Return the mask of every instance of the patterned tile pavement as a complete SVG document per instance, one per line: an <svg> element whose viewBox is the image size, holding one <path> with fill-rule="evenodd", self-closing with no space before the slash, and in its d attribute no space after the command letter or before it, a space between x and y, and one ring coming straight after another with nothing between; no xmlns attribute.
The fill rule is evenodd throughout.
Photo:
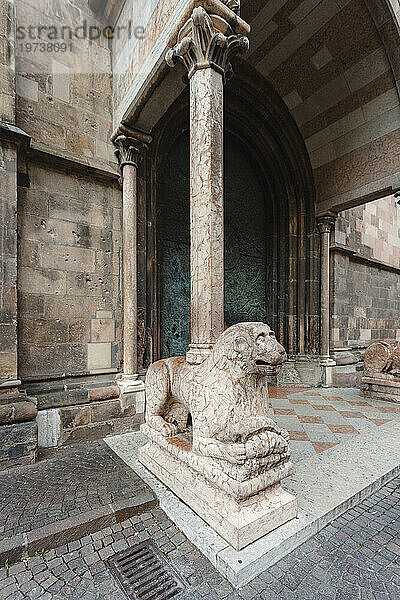
<svg viewBox="0 0 400 600"><path fill-rule="evenodd" d="M155 509L56 549L35 556L7 568L0 568L0 600L127 600L107 567L107 558L129 546L151 538L187 583L187 591L177 596L178 600L398 600L400 596L400 478L393 481L333 522L318 534L242 588L235 591L192 544L185 537L159 508Z"/></svg>
<svg viewBox="0 0 400 600"><path fill-rule="evenodd" d="M291 440L292 460L296 462L324 451L339 444L350 436L366 432L394 419L400 419L400 405L376 399L366 399L360 397L359 390L347 388L320 388L316 389L287 387L275 387L270 386L269 390L271 409L271 417L282 427L289 431Z"/></svg>

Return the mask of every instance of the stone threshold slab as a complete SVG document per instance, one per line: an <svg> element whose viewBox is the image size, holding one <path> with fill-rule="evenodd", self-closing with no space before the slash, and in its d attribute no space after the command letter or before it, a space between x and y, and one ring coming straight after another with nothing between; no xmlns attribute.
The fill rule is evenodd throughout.
<svg viewBox="0 0 400 600"><path fill-rule="evenodd" d="M219 535L143 466L137 459L138 448L148 440L139 432L110 437L105 440L110 447L123 460L149 485L159 500L159 505L176 525L234 587L240 588L299 546L339 516L378 490L400 473L400 423L393 421L377 427L374 431L354 436L316 456L296 463L295 474L283 482L283 487L297 497L299 508L298 517L285 524L239 551L235 550Z"/></svg>
<svg viewBox="0 0 400 600"><path fill-rule="evenodd" d="M9 565L18 562L22 559L34 556L36 553L53 549L64 545L112 525L126 520L135 515L158 506L158 500L151 492L145 491L129 499L119 502L110 504L63 519L41 527L0 540L0 566L4 565L7 560Z"/></svg>

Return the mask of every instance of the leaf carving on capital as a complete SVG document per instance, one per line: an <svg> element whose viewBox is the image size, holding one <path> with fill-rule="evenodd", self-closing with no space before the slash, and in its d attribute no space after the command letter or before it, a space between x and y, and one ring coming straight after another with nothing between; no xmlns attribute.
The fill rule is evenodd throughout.
<svg viewBox="0 0 400 600"><path fill-rule="evenodd" d="M166 59L167 64L172 67L178 62L183 63L187 70L189 78L199 69L212 68L224 75L231 71L231 61L234 56L246 52L249 46L248 38L242 35L234 34L229 24L221 17L207 13L202 7L198 7L193 10L192 15L182 28L180 38L177 44L167 52Z"/></svg>
<svg viewBox="0 0 400 600"><path fill-rule="evenodd" d="M119 135L113 142L116 147L115 154L119 163L121 169L127 164L137 166L140 149L140 143L133 138L123 135Z"/></svg>
<svg viewBox="0 0 400 600"><path fill-rule="evenodd" d="M326 216L319 218L317 221L318 227L321 234L327 233L331 233L330 232L335 222L335 218L330 216Z"/></svg>

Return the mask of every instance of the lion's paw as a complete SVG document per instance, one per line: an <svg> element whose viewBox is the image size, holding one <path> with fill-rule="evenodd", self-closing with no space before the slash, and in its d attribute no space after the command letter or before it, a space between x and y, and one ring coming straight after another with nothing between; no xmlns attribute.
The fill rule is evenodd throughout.
<svg viewBox="0 0 400 600"><path fill-rule="evenodd" d="M178 430L177 426L176 425L172 423L164 422L162 425L162 431L161 433L166 437L170 437L177 434Z"/></svg>
<svg viewBox="0 0 400 600"><path fill-rule="evenodd" d="M244 464L247 458L246 449L246 445L243 443L239 443L235 444L229 444L227 454L228 461L238 464Z"/></svg>

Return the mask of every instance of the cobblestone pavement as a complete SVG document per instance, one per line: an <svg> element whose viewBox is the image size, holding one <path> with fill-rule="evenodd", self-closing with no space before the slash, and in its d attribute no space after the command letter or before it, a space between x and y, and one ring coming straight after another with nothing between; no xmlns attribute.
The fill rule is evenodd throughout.
<svg viewBox="0 0 400 600"><path fill-rule="evenodd" d="M400 593L400 478L399 477L335 521L325 529L243 588L235 591L172 523L160 509L155 509L60 548L0 570L0 600L80 600L127 600L109 571L105 561L110 555L150 537L164 553L175 568L188 583L188 591L178 596L179 600L249 600L253 599L268 600L399 600Z"/></svg>
<svg viewBox="0 0 400 600"><path fill-rule="evenodd" d="M277 386L269 386L269 390L271 409L271 417L282 427L289 431L293 462L297 462L322 452L345 441L350 437L371 431L392 420L400 420L400 407L394 403L380 400L361 397L359 390L348 388L317 388L309 389Z"/></svg>
<svg viewBox="0 0 400 600"><path fill-rule="evenodd" d="M98 508L112 502L132 498L142 491L149 488L125 463L116 456L102 440L94 442L89 442L63 448L57 451L54 456L36 464L0 473L0 541L4 538L64 519L92 509Z"/></svg>

